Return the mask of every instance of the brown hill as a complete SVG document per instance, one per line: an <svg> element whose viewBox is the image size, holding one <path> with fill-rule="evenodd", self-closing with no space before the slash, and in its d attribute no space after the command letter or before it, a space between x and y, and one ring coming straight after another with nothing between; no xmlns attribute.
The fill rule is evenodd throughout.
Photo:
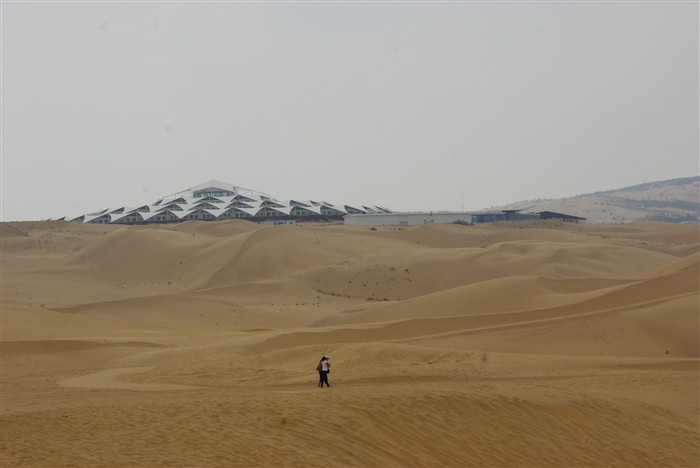
<svg viewBox="0 0 700 468"><path fill-rule="evenodd" d="M573 214L585 218L591 223L627 223L637 221L659 221L673 223L700 223L700 176L645 183L620 189L580 195L559 199L542 199L521 201L497 208L501 209L519 209L528 212L553 211Z"/></svg>

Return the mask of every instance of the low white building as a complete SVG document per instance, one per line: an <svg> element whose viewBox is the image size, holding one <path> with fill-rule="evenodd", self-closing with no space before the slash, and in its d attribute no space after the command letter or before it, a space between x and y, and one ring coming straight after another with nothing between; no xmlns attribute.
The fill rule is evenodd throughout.
<svg viewBox="0 0 700 468"><path fill-rule="evenodd" d="M393 212L395 213L349 214L344 216L344 223L347 225L370 226L392 225L405 226L414 226L431 223L471 223L471 215L466 213L458 212L403 212L405 213Z"/></svg>

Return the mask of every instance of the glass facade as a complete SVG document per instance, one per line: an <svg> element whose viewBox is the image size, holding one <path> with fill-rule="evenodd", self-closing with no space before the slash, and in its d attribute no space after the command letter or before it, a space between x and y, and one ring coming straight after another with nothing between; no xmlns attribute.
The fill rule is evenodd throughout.
<svg viewBox="0 0 700 468"><path fill-rule="evenodd" d="M236 193L231 191L219 188L209 188L200 190L193 192L193 198L216 197L227 197L236 195Z"/></svg>

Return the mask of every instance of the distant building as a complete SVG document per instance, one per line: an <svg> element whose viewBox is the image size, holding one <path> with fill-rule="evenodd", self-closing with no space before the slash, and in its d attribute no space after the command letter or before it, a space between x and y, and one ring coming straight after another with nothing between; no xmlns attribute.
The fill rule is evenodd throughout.
<svg viewBox="0 0 700 468"><path fill-rule="evenodd" d="M523 213L519 210L505 210L501 211L470 213L458 212L451 212L423 213L411 212L403 213L399 212L368 214L345 215L345 224L350 225L378 226L383 225L413 226L430 223L452 223L473 224L512 221L521 221L547 219L558 219L563 221L576 223L585 221L585 218L553 212L529 213Z"/></svg>
<svg viewBox="0 0 700 468"><path fill-rule="evenodd" d="M541 219L545 220L548 219L555 219L560 220L566 222L576 223L585 222L586 218L560 213L548 211L537 212Z"/></svg>
<svg viewBox="0 0 700 468"><path fill-rule="evenodd" d="M436 213L430 212L390 212L386 213L360 214L349 214L344 217L345 225L379 226L384 225L413 226L431 223L462 223L467 224L471 222L471 216L467 214L459 212L440 212Z"/></svg>
<svg viewBox="0 0 700 468"><path fill-rule="evenodd" d="M73 218L61 218L65 220L95 224L137 224L176 223L191 220L203 220L208 221L234 219L244 219L256 222L269 222L273 224L293 224L298 220L317 221L342 220L344 216L351 214L377 214L392 213L389 209L377 206L353 205L338 205L318 200L277 200L264 193L231 185L220 181L211 180L202 184L162 198L150 204L134 207L119 207L83 215Z"/></svg>
<svg viewBox="0 0 700 468"><path fill-rule="evenodd" d="M503 210L496 212L487 212L475 213L471 214L473 223L502 222L507 221L523 221L540 219L539 215L535 213L521 213L521 210Z"/></svg>

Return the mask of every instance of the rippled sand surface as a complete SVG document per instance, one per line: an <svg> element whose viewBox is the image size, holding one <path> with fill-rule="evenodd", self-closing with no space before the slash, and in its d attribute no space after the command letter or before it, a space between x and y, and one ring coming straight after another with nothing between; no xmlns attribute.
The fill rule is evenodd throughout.
<svg viewBox="0 0 700 468"><path fill-rule="evenodd" d="M1 466L618 466L696 466L700 465L699 400L700 231L698 226L649 223L618 225L508 224L472 226L440 225L372 230L339 225L261 226L246 222L196 222L154 227L96 226L57 222L1 224ZM316 363L323 353L332 356L331 388L317 388Z"/></svg>

